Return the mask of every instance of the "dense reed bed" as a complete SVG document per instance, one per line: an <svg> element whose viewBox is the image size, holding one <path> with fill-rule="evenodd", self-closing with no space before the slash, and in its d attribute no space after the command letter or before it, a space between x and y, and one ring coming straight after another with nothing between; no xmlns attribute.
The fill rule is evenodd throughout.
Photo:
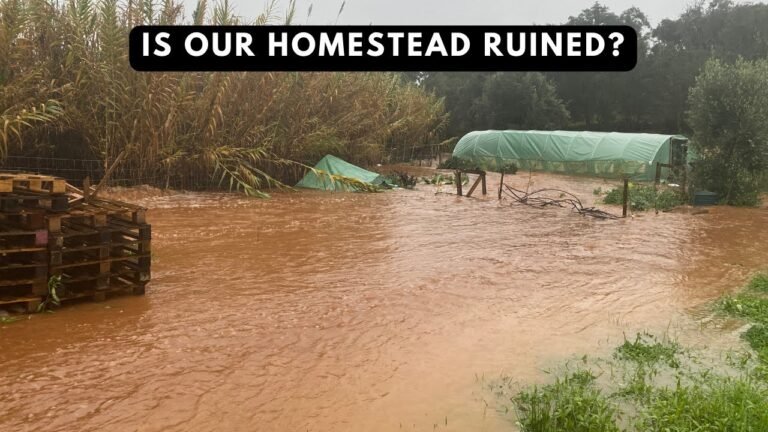
<svg viewBox="0 0 768 432"><path fill-rule="evenodd" d="M176 0L0 0L0 164L9 155L103 160L104 168L124 152L118 175L161 186L182 184L190 178L204 178L249 191L292 180L328 152L362 165L406 157L439 143L447 119L442 100L396 74L372 73L138 73L128 63L127 37L131 27L143 24L248 24L291 23L296 13L295 4L268 4L263 14L250 23L236 17L228 1L208 2L201 0L189 15Z"/></svg>

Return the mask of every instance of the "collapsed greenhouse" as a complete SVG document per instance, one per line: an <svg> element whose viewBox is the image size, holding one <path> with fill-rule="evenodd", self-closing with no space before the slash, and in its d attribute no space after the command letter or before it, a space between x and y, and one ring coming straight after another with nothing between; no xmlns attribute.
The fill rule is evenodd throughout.
<svg viewBox="0 0 768 432"><path fill-rule="evenodd" d="M386 185L387 181L382 175L364 169L332 155L325 155L295 186L300 188L317 189L331 191L356 191L369 186L373 187Z"/></svg>
<svg viewBox="0 0 768 432"><path fill-rule="evenodd" d="M493 171L512 163L523 169L612 178L627 177L636 181L650 181L667 178L672 171L685 166L688 140L685 136L636 133L597 132L488 130L470 132L457 143L452 156L470 162L485 170Z"/></svg>

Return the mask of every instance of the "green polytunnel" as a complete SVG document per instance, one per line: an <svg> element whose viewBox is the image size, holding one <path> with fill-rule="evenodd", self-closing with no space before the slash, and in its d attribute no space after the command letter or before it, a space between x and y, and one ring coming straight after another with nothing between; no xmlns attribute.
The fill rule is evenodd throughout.
<svg viewBox="0 0 768 432"><path fill-rule="evenodd" d="M375 186L382 186L387 184L386 179L381 175L377 173L369 171L331 155L325 155L314 167L315 171L310 170L296 185L296 187L335 191L355 191L357 188L332 177L342 177L355 180Z"/></svg>
<svg viewBox="0 0 768 432"><path fill-rule="evenodd" d="M488 130L471 132L464 136L455 147L453 156L470 162L486 170L492 171L514 162L522 169L527 169L615 178L626 176L639 181L653 181L656 173L656 163L671 164L681 164L685 161L686 137L678 135L668 135L636 133L597 132ZM666 167L662 173L666 177Z"/></svg>

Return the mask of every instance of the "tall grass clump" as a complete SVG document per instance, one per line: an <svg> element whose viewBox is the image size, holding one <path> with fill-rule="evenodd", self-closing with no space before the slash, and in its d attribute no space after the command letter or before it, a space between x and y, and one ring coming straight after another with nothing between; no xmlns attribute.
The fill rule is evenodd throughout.
<svg viewBox="0 0 768 432"><path fill-rule="evenodd" d="M747 289L752 291L765 293L768 294L768 273L759 273L754 275L747 285Z"/></svg>
<svg viewBox="0 0 768 432"><path fill-rule="evenodd" d="M710 375L689 385L678 384L673 387L659 389L648 406L638 429L652 431L742 432L765 431L768 426L768 392L765 386L748 378L735 378L724 376Z"/></svg>
<svg viewBox="0 0 768 432"><path fill-rule="evenodd" d="M290 0L281 14L274 0L253 23L238 17L228 1L198 1L191 14L186 14L181 1L63 0L0 0L0 162L9 155L102 160L106 168L122 153L126 152L115 175L160 186L184 186L189 179L204 177L250 194L298 178L324 155L330 152L360 165L381 162L405 149L438 142L447 119L442 100L393 73L220 73L216 72L138 73L131 68L127 59L128 33L133 26L155 24L263 24L293 21L296 3Z"/></svg>
<svg viewBox="0 0 768 432"><path fill-rule="evenodd" d="M617 414L615 406L609 402L607 398L595 384L596 377L590 370L577 370L556 378L554 382L540 387L536 386L520 391L514 399L517 416L517 422L522 431L528 432L561 431L586 432L618 432L619 430L614 418Z"/></svg>
<svg viewBox="0 0 768 432"><path fill-rule="evenodd" d="M758 359L762 364L763 370L768 374L768 273L756 273L749 281L742 292L733 295L729 295L720 300L717 307L719 311L729 316L741 319L753 325L741 336L756 353Z"/></svg>
<svg viewBox="0 0 768 432"><path fill-rule="evenodd" d="M768 274L761 272L752 276L742 291L732 295L727 295L718 302L717 306L720 311L728 315L757 323L768 324Z"/></svg>
<svg viewBox="0 0 768 432"><path fill-rule="evenodd" d="M678 355L682 350L680 346L677 342L666 339L659 340L653 335L649 333L638 333L633 341L625 339L623 344L617 347L614 353L614 358L625 361L630 361L640 365L655 365L659 363L664 363L672 367L679 367Z"/></svg>
<svg viewBox="0 0 768 432"><path fill-rule="evenodd" d="M551 372L553 379L549 384L520 386L509 377L493 382L490 387L499 400L501 413L515 412L517 425L524 432L575 431L602 431L747 432L768 431L768 294L766 273L758 273L750 279L740 294L728 296L716 304L721 313L744 320L753 324L741 336L755 352L738 350L734 353L713 355L704 351L687 348L666 336L661 338L649 333L638 333L634 339L627 338L614 349L610 358L580 358L575 373L569 363Z"/></svg>
<svg viewBox="0 0 768 432"><path fill-rule="evenodd" d="M691 350L665 337L660 339L643 332L633 340L627 339L615 349L611 359L582 357L576 370L569 365L555 370L553 380L550 384L526 386L508 391L503 387L515 385L508 379L492 386L497 396L504 396L503 402L513 403L516 424L524 432L585 431L616 431L639 432L651 431L704 432L726 431L753 432L768 430L768 388L766 381L753 373L755 365L746 362L734 365Z"/></svg>
<svg viewBox="0 0 768 432"><path fill-rule="evenodd" d="M751 293L740 293L736 295L727 296L721 300L720 305L721 310L728 315L759 323L768 323L768 299Z"/></svg>
<svg viewBox="0 0 768 432"><path fill-rule="evenodd" d="M752 349L756 351L758 358L763 364L768 365L768 325L764 324L755 324L750 327L742 336L745 341L749 344Z"/></svg>

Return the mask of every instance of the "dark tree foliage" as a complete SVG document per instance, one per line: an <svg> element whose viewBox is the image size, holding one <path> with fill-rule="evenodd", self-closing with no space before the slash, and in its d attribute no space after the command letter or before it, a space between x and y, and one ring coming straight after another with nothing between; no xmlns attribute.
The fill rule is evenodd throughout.
<svg viewBox="0 0 768 432"><path fill-rule="evenodd" d="M490 74L473 72L451 73L440 72L421 75L419 82L428 89L435 92L444 99L446 109L450 111L450 120L447 130L448 136L460 136L471 130L479 129L477 119L475 103L482 95L485 81Z"/></svg>
<svg viewBox="0 0 768 432"><path fill-rule="evenodd" d="M558 96L554 86L543 74L537 73L496 73L485 79L481 95L474 103L473 109L476 124L482 129L518 129L522 128L537 129L559 129L567 126L569 119L569 114L562 101Z"/></svg>
<svg viewBox="0 0 768 432"><path fill-rule="evenodd" d="M731 65L718 60L710 60L696 80L696 84L690 91L688 120L693 129L694 147L700 158L696 163L694 172L702 185L718 193L730 205L756 205L759 201L759 188L768 170L768 59L749 61L739 59Z"/></svg>
<svg viewBox="0 0 768 432"><path fill-rule="evenodd" d="M517 128L540 129L554 129L567 127L569 123L569 114L552 81L542 73L433 73L423 77L422 84L445 98L445 104L451 111L451 120L448 132L453 136L460 136L470 130L481 129L513 129Z"/></svg>
<svg viewBox="0 0 768 432"><path fill-rule="evenodd" d="M647 18L642 11L633 7L617 15L601 4L596 3L591 7L584 10L578 15L570 17L567 24L574 25L628 25L633 27L639 35L638 56L638 65L633 71L626 73L550 73L555 82L559 93L566 102L573 121L572 127L576 129L605 130L642 130L648 128L649 104L651 82L650 82L647 61L650 33L650 25Z"/></svg>
<svg viewBox="0 0 768 432"><path fill-rule="evenodd" d="M569 18L567 24L620 24L634 26L639 36L639 55L637 67L633 71L624 73L549 73L544 75L520 73L429 73L412 77L439 96L443 96L452 118L447 132L453 136L460 136L469 131L491 127L588 129L593 130L668 133L691 133L691 127L686 120L688 92L708 59L715 58L731 63L740 57L749 60L768 57L768 5L764 3L738 4L728 0L695 3L676 19L664 19L654 29L643 11L635 6L618 14L599 2Z"/></svg>

